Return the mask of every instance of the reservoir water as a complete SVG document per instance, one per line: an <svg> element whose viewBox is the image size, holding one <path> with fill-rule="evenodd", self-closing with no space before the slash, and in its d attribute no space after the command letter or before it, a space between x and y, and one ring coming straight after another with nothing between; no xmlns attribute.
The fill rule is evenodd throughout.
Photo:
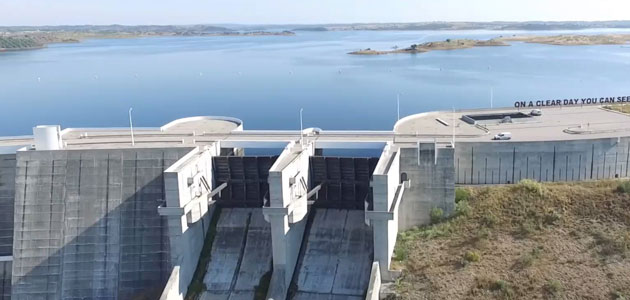
<svg viewBox="0 0 630 300"><path fill-rule="evenodd" d="M514 43L509 47L494 47L435 52L413 55L354 56L346 53L363 48L388 49L394 46L406 47L413 43L460 38L487 38L523 32L464 31L459 32L427 31L298 32L293 36L225 37L180 37L88 40L77 44L57 44L41 50L0 53L0 136L30 134L32 126L40 124L59 124L63 127L128 126L128 109L133 106L135 126L159 126L176 118L199 115L225 115L243 119L247 129L299 129L299 109L304 108L304 126L328 129L391 129L397 117L396 97L400 94L400 116L426 111L489 107L491 88L494 92L494 106L512 106L516 100L537 100L630 95L630 46L557 46ZM531 32L531 34L554 34L567 32ZM592 34L600 31L577 32Z"/></svg>

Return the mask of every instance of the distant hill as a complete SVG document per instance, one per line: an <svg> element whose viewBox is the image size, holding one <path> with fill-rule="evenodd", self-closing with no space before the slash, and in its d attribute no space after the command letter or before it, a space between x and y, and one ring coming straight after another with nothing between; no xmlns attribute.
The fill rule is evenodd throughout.
<svg viewBox="0 0 630 300"><path fill-rule="evenodd" d="M304 25L294 29L304 31L319 31L323 30L334 31L367 30L531 30L575 30L605 28L630 28L630 21L596 21L592 22L578 21L563 21L553 22L539 21L533 22L427 22L405 23L367 23L345 24Z"/></svg>

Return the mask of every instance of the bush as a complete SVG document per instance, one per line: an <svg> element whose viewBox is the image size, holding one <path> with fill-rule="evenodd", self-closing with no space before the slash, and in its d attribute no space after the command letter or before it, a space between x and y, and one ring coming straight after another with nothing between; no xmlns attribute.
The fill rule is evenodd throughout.
<svg viewBox="0 0 630 300"><path fill-rule="evenodd" d="M456 188L455 191L455 203L459 203L461 201L466 201L468 200L470 196L470 192L468 189L462 188Z"/></svg>
<svg viewBox="0 0 630 300"><path fill-rule="evenodd" d="M499 291L503 294L504 298L506 298L510 299L513 297L514 293L510 283L504 280L498 280L494 282L490 288L491 290L495 291Z"/></svg>
<svg viewBox="0 0 630 300"><path fill-rule="evenodd" d="M435 224L441 222L444 218L444 212L441 208L437 207L433 207L431 210L430 215L430 219L432 224Z"/></svg>
<svg viewBox="0 0 630 300"><path fill-rule="evenodd" d="M489 228L493 228L498 222L499 221L497 216L496 216L491 212L487 212L487 214L483 215L481 220L481 224Z"/></svg>
<svg viewBox="0 0 630 300"><path fill-rule="evenodd" d="M463 200L457 203L456 204L456 215L459 216L467 216L471 214L472 209L468 202L469 201Z"/></svg>
<svg viewBox="0 0 630 300"><path fill-rule="evenodd" d="M468 262L479 262L481 258L480 254L478 252L474 251L467 251L464 255L464 259Z"/></svg>
<svg viewBox="0 0 630 300"><path fill-rule="evenodd" d="M617 192L619 193L626 194L630 194L630 181L624 181L620 183L619 183L616 189Z"/></svg>
<svg viewBox="0 0 630 300"><path fill-rule="evenodd" d="M523 179L518 183L517 187L530 193L542 196L544 192L542 184L533 180L529 179Z"/></svg>
<svg viewBox="0 0 630 300"><path fill-rule="evenodd" d="M553 296L555 296L559 295L562 291L563 287L561 283L561 282L554 280L549 280L544 286L544 290L548 293Z"/></svg>
<svg viewBox="0 0 630 300"><path fill-rule="evenodd" d="M515 266L519 269L524 269L533 265L536 260L539 259L542 253L542 246L541 246L534 248L529 252L520 257L517 262Z"/></svg>

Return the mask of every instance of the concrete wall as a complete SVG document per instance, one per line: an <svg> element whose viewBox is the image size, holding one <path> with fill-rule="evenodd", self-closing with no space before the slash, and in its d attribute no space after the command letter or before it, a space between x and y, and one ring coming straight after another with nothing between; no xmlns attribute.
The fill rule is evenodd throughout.
<svg viewBox="0 0 630 300"><path fill-rule="evenodd" d="M387 280L390 278L389 273L391 258L396 242L398 231L398 220L399 214L398 209L391 210L393 204L397 195L397 191L400 185L400 153L398 148L388 145L384 150L380 158L373 175L371 184L373 193L373 213L368 212L367 215L371 220L371 224L373 228L374 240L374 261L379 263L381 267L381 276ZM400 208L399 204L396 208Z"/></svg>
<svg viewBox="0 0 630 300"><path fill-rule="evenodd" d="M501 142L457 143L455 150L455 168L457 184L497 184L514 183L527 178L539 181L572 181L605 179L619 177L629 177L629 171L630 137L618 138L613 138L586 140L539 142Z"/></svg>
<svg viewBox="0 0 630 300"><path fill-rule="evenodd" d="M447 214L454 212L454 187L455 181L454 158L454 148L437 148L437 157L435 143L420 143L415 147L400 149L400 172L406 174L409 180L409 188L405 189L403 200L400 207L399 226L402 231L415 226L426 224L430 222L430 212L433 207L440 207Z"/></svg>
<svg viewBox="0 0 630 300"><path fill-rule="evenodd" d="M307 203L306 194L309 184L309 157L313 155L315 148L311 145L299 150L300 145L292 143L284 151L270 170L269 176L270 196L270 207L264 209L264 213L271 224L273 256L273 273L267 298L276 299L285 299L291 282L298 258L307 221L306 215ZM306 184L306 189L302 185L302 179Z"/></svg>
<svg viewBox="0 0 630 300"><path fill-rule="evenodd" d="M183 299L196 269L209 225L212 213L209 209L208 202L209 191L203 186L202 179L212 186L212 156L217 155L221 149L216 147L197 148L193 150L165 171L164 176L166 199L166 209L174 212L164 216L168 221L168 229L170 244L171 264L178 269L177 282L172 282L167 286L170 290L166 293L172 295L168 300ZM192 184L188 184L190 179Z"/></svg>
<svg viewBox="0 0 630 300"><path fill-rule="evenodd" d="M4 154L0 156L0 256L12 256L13 232L13 225L15 181L15 169L16 165L15 154Z"/></svg>
<svg viewBox="0 0 630 300"><path fill-rule="evenodd" d="M0 300L11 300L11 277L12 261L0 261Z"/></svg>
<svg viewBox="0 0 630 300"><path fill-rule="evenodd" d="M379 270L380 269L379 264L378 262L374 262L372 266L370 278L370 282L368 288L365 299L368 300L379 300L380 296L381 278Z"/></svg>
<svg viewBox="0 0 630 300"><path fill-rule="evenodd" d="M31 151L18 153L17 160L13 261L12 299L157 299L170 274L171 269L168 237L165 222L158 214L156 207L164 202L163 171L191 149L180 149L86 150L76 151Z"/></svg>

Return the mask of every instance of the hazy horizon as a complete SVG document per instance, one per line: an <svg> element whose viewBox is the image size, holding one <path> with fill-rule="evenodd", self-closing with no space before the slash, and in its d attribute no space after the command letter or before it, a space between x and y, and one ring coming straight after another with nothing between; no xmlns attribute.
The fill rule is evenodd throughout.
<svg viewBox="0 0 630 300"><path fill-rule="evenodd" d="M390 1L366 0L329 0L311 1L271 0L264 3L252 0L213 1L186 0L175 2L163 3L146 0L129 1L113 0L105 2L73 0L48 1L44 0L5 0L0 3L0 26L48 26L71 25L179 25L205 24L218 25L224 24L241 25L307 25L330 24L441 22L500 22L605 21L624 20L628 19L627 13L630 9L630 2L623 0L582 1L560 0L549 1L541 0L516 0L512 1L494 0L480 0L476 1L456 0L438 2L427 0L394 0Z"/></svg>

